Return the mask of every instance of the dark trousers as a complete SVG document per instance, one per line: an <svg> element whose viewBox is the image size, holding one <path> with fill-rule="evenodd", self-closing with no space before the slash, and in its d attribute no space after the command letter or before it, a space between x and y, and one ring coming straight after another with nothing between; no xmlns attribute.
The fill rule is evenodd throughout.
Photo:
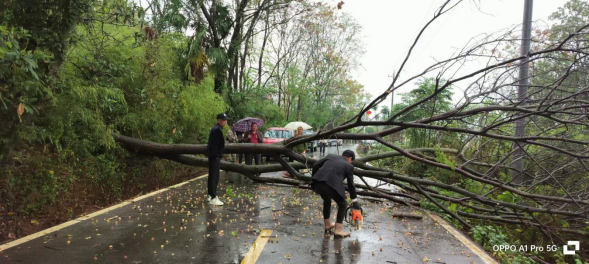
<svg viewBox="0 0 589 264"><path fill-rule="evenodd" d="M238 163L241 164L243 160L244 156L244 154L242 153L237 154L238 156Z"/></svg>
<svg viewBox="0 0 589 264"><path fill-rule="evenodd" d="M220 158L209 158L208 161L209 170L208 181L208 195L212 197L210 198L215 198L217 195L217 186L219 182L220 166Z"/></svg>
<svg viewBox="0 0 589 264"><path fill-rule="evenodd" d="M252 158L254 161L256 166L261 164L261 154L246 154L246 158L245 161L247 165L252 165Z"/></svg>
<svg viewBox="0 0 589 264"><path fill-rule="evenodd" d="M326 145L323 143L319 143L320 151L320 153L325 153Z"/></svg>
<svg viewBox="0 0 589 264"><path fill-rule="evenodd" d="M336 219L336 223L343 223L345 212L347 207L347 203L345 199L332 188L324 182L314 181L313 180L312 187L316 191L322 198L324 202L323 205L323 215L324 219L330 219L331 204L331 200L335 201L338 207Z"/></svg>

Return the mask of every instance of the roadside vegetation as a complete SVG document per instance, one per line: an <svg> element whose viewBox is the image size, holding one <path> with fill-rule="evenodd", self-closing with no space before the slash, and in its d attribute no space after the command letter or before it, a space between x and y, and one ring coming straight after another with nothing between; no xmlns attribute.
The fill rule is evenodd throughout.
<svg viewBox="0 0 589 264"><path fill-rule="evenodd" d="M379 142L361 151L364 158L356 162L371 176L401 187L408 202L444 216L504 263L583 263L587 257L586 249L574 258L557 252L494 252L493 245L561 245L567 238L588 238L587 212L589 179L587 163L588 52L589 7L586 1L571 0L551 16L553 24L548 28L534 28L529 98L519 100L515 94L520 38L516 30L475 40L464 50L412 77L395 78L390 87L374 100L352 76L364 51L360 25L344 11L343 2L335 5L303 0L216 1L174 0L46 0L42 6L33 1L8 0L0 3L0 181L0 242L14 239L128 198L191 178L203 170L140 153L129 152L120 145L132 144L115 134L151 142L204 144L217 112L226 112L233 122L249 115L266 120L265 128L302 120L321 131L319 136ZM449 73L470 58L489 58L481 73L466 75ZM525 169L516 181L509 156L516 146L526 150ZM415 89L401 95L401 102L390 107L379 105L395 90L405 85ZM526 138L513 138L514 122L524 116L527 123ZM284 143L286 149L311 139L303 137ZM453 7L443 4L433 21ZM468 97L454 103L454 93L463 93ZM171 153L163 158L174 160L186 153ZM286 162L282 165L297 177L296 171ZM226 196L235 197L232 187L227 187ZM187 163L200 157L184 157ZM290 157L301 162L302 158L294 154Z"/></svg>
<svg viewBox="0 0 589 264"><path fill-rule="evenodd" d="M193 177L201 170L150 157L138 157L120 147L112 138L113 133L164 143L205 143L216 114L226 111L233 121L248 116L264 118L269 126L284 126L287 121L304 120L313 125L339 122L352 114L347 104L356 104L368 96L359 84L348 77L362 52L359 37L360 27L352 18L326 6L303 1L240 1L239 9L223 2L206 2L201 10L198 1L56 0L44 1L42 6L35 1L8 0L0 3L0 187L0 241L17 238L125 199ZM203 12L213 12L217 21L206 20Z"/></svg>

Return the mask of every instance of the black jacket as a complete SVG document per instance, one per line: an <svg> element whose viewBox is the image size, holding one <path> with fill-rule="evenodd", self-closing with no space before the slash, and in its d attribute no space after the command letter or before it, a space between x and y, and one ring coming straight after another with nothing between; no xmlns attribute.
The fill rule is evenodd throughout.
<svg viewBox="0 0 589 264"><path fill-rule="evenodd" d="M322 181L335 190L345 199L343 179L347 179L348 189L351 199L357 198L356 192L353 179L353 172L354 166L347 161L344 157L332 154L330 154L318 161L313 165L312 172L312 181Z"/></svg>
<svg viewBox="0 0 589 264"><path fill-rule="evenodd" d="M210 131L207 147L206 156L210 158L218 158L222 157L224 149L225 141L224 142L223 130L221 126L222 125L216 124Z"/></svg>
<svg viewBox="0 0 589 264"><path fill-rule="evenodd" d="M242 140L246 143L251 143L251 139L247 137L252 134L252 131L250 130L246 132L245 132L244 136ZM259 129L257 132L258 136L258 143L263 143L264 139L262 132L261 133Z"/></svg>

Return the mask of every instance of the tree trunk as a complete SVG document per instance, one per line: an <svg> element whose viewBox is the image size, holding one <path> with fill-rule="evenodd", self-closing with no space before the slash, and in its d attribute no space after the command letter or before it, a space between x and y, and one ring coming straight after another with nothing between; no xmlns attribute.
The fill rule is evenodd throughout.
<svg viewBox="0 0 589 264"><path fill-rule="evenodd" d="M281 99L282 91L279 87L278 92L278 106L280 109L281 103Z"/></svg>
<svg viewBox="0 0 589 264"><path fill-rule="evenodd" d="M240 70L239 79L240 83L239 90L241 92L245 91L246 77L244 74L245 70L246 58L249 54L249 47L251 43L251 38L248 36L246 40L244 50L241 57Z"/></svg>
<svg viewBox="0 0 589 264"><path fill-rule="evenodd" d="M260 52L258 63L258 74L257 83L258 89L261 85L263 69L263 60L264 52L267 41L269 34L269 11L266 11L265 26L264 34L263 39L262 46ZM280 92L279 90L279 96L278 105L280 108Z"/></svg>
<svg viewBox="0 0 589 264"><path fill-rule="evenodd" d="M234 60L235 62L233 66L233 82L232 91L237 91L239 87L239 56L240 58L239 53L240 50L237 50Z"/></svg>
<svg viewBox="0 0 589 264"><path fill-rule="evenodd" d="M219 94L222 94L224 85L225 85L226 79L227 76L226 76L224 72L220 73L217 73L215 76L214 82L215 88L214 86L214 91Z"/></svg>
<svg viewBox="0 0 589 264"><path fill-rule="evenodd" d="M280 100L282 89L282 79L280 74L277 75L278 92L279 94L278 106L280 107L281 105L281 100ZM278 61L276 66L278 74L279 73L280 73L280 61ZM287 119L288 121L288 116L289 112L287 109ZM280 54L280 52L278 52L278 57ZM285 99L286 101L286 98Z"/></svg>
<svg viewBox="0 0 589 264"><path fill-rule="evenodd" d="M298 96L297 105L297 120L301 120L300 113L301 115L302 105L302 101L300 93Z"/></svg>

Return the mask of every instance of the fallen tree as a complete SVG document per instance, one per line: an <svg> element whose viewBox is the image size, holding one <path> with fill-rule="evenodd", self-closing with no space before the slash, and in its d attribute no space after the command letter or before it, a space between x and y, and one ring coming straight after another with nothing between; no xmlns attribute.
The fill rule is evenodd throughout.
<svg viewBox="0 0 589 264"><path fill-rule="evenodd" d="M354 160L355 172L365 183L358 186L362 195L386 199L409 206L421 206L429 204L455 219L466 228L471 228L471 219L535 227L551 239L565 244L568 236L588 236L589 210L589 136L589 82L587 78L589 25L584 25L559 39L545 40L524 56L507 56L495 50L516 43L519 37L512 37L514 30L477 39L448 59L439 61L417 74L400 81L400 75L396 75L390 86L379 96L361 109L355 117L332 129L324 129L315 135L291 139L279 144L226 144L226 153L257 153L273 157L279 164L249 165L221 162L221 169L240 173L257 182L279 183L305 188L310 179L296 170L311 167L315 160L299 155L292 150L294 146L317 139L332 138L354 140L373 140L385 147L383 152L370 155ZM169 145L131 138L121 135L114 135L115 140L128 150L144 155L151 155L192 166L207 167L207 158L197 156L205 153L206 145L179 144ZM384 120L363 120L368 110L382 102L398 88L435 73L429 93L397 110ZM414 131L426 131L434 134L437 140L427 146L408 148L392 139L392 135L402 135ZM386 164L401 160L406 163L417 164L450 174L446 179L401 172ZM518 68L521 63L531 63L541 65L532 71L529 94L522 100L513 95L518 83ZM463 98L450 109L441 111L435 107L442 94L453 86L466 83ZM447 1L421 31L397 72L402 71L421 35L431 23L453 8ZM396 193L367 184L364 178L372 178L398 187L400 191ZM255 177L255 174L286 170L297 179ZM524 120L528 126L525 136L513 136L514 121ZM365 126L381 127L382 130L372 133L346 133ZM451 135L456 137L451 147L441 147L438 140ZM473 70L464 66L475 60L485 62L482 66ZM512 164L522 158L525 162L523 170L516 169ZM514 159L514 147L525 155ZM287 162L283 157L292 158L295 162ZM428 114L415 115L419 110Z"/></svg>

